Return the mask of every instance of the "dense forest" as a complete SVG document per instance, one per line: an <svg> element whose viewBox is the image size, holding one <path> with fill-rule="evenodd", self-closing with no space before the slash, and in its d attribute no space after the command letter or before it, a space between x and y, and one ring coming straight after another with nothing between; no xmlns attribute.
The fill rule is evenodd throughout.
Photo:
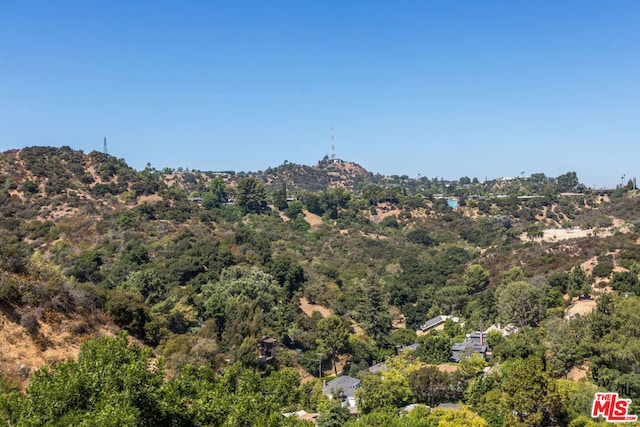
<svg viewBox="0 0 640 427"><path fill-rule="evenodd" d="M640 198L633 182L600 192L582 185L574 171L553 178L541 174L481 181L466 176L452 181L434 177L380 176L352 163L325 158L313 167L288 163L259 172L211 172L147 168L136 172L123 160L96 151L88 154L65 147L32 147L0 153L0 425L235 426L317 425L322 426L590 426L605 422L590 416L595 392L608 391L633 400L629 414L640 414L640 275ZM28 344L47 357L31 358L15 349ZM325 386L345 377L355 390ZM70 347L67 357L49 355L63 347L61 333Z"/></svg>

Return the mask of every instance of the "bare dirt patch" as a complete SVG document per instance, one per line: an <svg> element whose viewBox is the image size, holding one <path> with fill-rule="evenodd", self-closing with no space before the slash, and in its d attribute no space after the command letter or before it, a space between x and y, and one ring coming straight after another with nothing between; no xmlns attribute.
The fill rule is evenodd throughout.
<svg viewBox="0 0 640 427"><path fill-rule="evenodd" d="M384 240L388 239L388 236L372 233L365 233L361 231L358 231L358 235L372 239L377 240ZM346 235L350 235L349 230L345 229L341 229L339 234Z"/></svg>
<svg viewBox="0 0 640 427"><path fill-rule="evenodd" d="M391 307L389 311L392 319L392 327L398 329L405 329L406 327L406 320L404 315L399 309L395 307Z"/></svg>
<svg viewBox="0 0 640 427"><path fill-rule="evenodd" d="M581 264L581 268L585 271L585 273L589 275L592 274L593 268L598 264L597 260L597 256L592 258L586 261Z"/></svg>
<svg viewBox="0 0 640 427"><path fill-rule="evenodd" d="M300 298L300 306L303 312L309 316L311 316L314 311L318 311L324 318L334 313L330 309L320 305L316 304L311 304L305 297Z"/></svg>
<svg viewBox="0 0 640 427"><path fill-rule="evenodd" d="M307 223L309 223L312 228L317 227L319 227L322 223L322 219L321 217L306 210L303 211L304 214L304 218Z"/></svg>
<svg viewBox="0 0 640 427"><path fill-rule="evenodd" d="M376 209L377 213L374 215L370 213L370 220L375 223L379 223L381 221L385 218L391 216L397 216L401 213L401 209L393 208L386 206L381 205Z"/></svg>
<svg viewBox="0 0 640 427"><path fill-rule="evenodd" d="M585 229L573 228L571 229L557 228L543 230L543 238L534 239L537 241L554 242L578 238L583 238L595 235L602 237L607 237L613 235L612 229L601 229L597 231L589 229ZM529 239L525 233L520 236L521 241L528 241Z"/></svg>
<svg viewBox="0 0 640 427"><path fill-rule="evenodd" d="M159 202L163 200L163 198L159 195L153 194L155 195L149 195L139 196L137 199L137 204L140 205L146 203L150 203Z"/></svg>
<svg viewBox="0 0 640 427"><path fill-rule="evenodd" d="M574 317L579 314L579 315L583 316L592 312L596 308L597 304L595 299L590 299L588 300L580 300L574 301L572 305L565 310L565 315L568 319Z"/></svg>
<svg viewBox="0 0 640 427"><path fill-rule="evenodd" d="M458 365L450 364L438 364L440 365L435 365L436 367L440 372L453 373L457 372L458 368Z"/></svg>
<svg viewBox="0 0 640 427"><path fill-rule="evenodd" d="M45 315L47 322L40 320L36 331L31 333L23 326L13 320L0 310L0 374L6 377L18 381L23 388L27 386L30 374L43 366L66 360L77 358L82 342L88 339L106 335L113 336L117 328L102 315L97 315L95 319L86 319L80 316L64 316L55 314Z"/></svg>
<svg viewBox="0 0 640 427"><path fill-rule="evenodd" d="M588 371L588 367L585 365L586 366L577 367L573 367L567 374L567 379L577 382L586 379L586 376Z"/></svg>

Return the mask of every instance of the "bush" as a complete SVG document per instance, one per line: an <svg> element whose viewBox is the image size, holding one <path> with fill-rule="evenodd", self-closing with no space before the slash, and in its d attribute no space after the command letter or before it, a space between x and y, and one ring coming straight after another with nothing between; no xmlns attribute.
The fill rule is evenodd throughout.
<svg viewBox="0 0 640 427"><path fill-rule="evenodd" d="M0 276L0 302L11 303L17 302L21 296L19 290L14 287L6 278L5 276Z"/></svg>
<svg viewBox="0 0 640 427"><path fill-rule="evenodd" d="M144 302L141 295L136 293L126 292L118 290L113 290L110 294L105 306L107 314L111 316L116 324L126 329L136 336L145 338L146 334L145 326L149 318L148 309ZM154 335L150 329L150 336Z"/></svg>

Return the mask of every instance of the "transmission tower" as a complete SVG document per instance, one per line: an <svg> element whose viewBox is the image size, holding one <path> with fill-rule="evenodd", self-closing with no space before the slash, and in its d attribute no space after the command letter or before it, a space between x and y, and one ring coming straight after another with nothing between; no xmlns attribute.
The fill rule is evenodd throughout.
<svg viewBox="0 0 640 427"><path fill-rule="evenodd" d="M104 154L108 154L107 143L107 138L105 137L104 136L103 152Z"/></svg>
<svg viewBox="0 0 640 427"><path fill-rule="evenodd" d="M331 159L333 163L336 159L335 149L334 138L334 129L332 125L331 134Z"/></svg>

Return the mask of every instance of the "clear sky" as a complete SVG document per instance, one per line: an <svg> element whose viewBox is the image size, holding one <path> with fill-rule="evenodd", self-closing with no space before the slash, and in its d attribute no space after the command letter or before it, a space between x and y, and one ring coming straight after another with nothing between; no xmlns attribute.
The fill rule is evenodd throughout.
<svg viewBox="0 0 640 427"><path fill-rule="evenodd" d="M248 1L0 0L0 151L34 145L68 146L88 152L103 149L103 136L108 138L109 153L142 170L148 162L157 168L176 167L205 170L258 171L287 161L312 165L330 152L332 125L337 156L377 173L449 178L514 176L542 172L552 177L573 170L587 186L613 186L640 173L640 1L632 0L379 1L345 0Z"/></svg>

